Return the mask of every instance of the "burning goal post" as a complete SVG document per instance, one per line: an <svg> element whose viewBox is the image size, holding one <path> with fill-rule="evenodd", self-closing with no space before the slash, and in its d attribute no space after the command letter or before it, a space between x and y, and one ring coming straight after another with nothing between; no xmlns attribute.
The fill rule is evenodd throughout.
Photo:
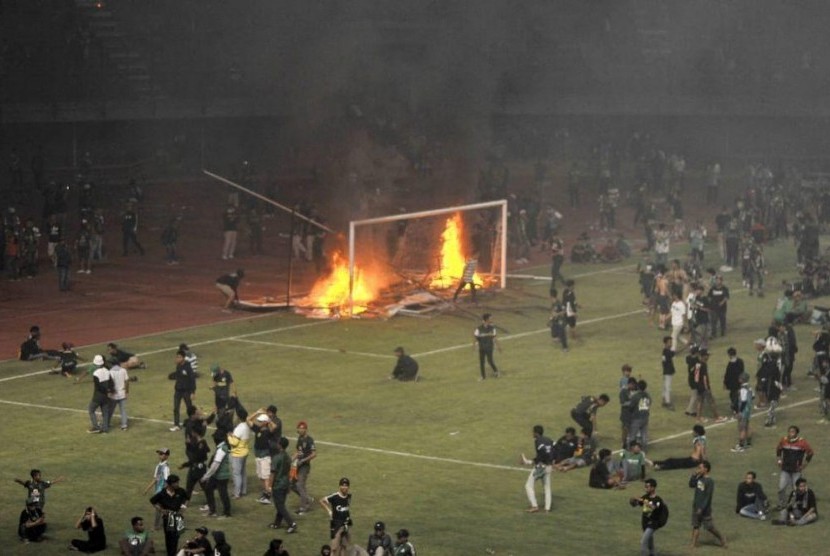
<svg viewBox="0 0 830 556"><path fill-rule="evenodd" d="M423 219L447 215L468 213L485 209L499 209L499 216L495 224L496 230L494 247L492 256L494 269L498 268L498 281L500 290L506 287L507 230L508 206L507 200L494 201L463 205L430 210L398 214L354 221L349 221L348 252L349 296L348 302L350 314L353 310L356 260L357 229L379 224L400 223L409 223ZM457 282L461 275L460 268L457 276L452 277Z"/></svg>

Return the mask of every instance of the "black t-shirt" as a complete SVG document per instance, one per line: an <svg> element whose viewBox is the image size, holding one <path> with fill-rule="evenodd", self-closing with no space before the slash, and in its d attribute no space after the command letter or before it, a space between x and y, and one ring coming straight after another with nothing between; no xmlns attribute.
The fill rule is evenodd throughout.
<svg viewBox="0 0 830 556"><path fill-rule="evenodd" d="M340 525L346 524L351 526L350 509L350 505L352 496L349 492L344 498L339 491L326 498L332 510L332 517L331 521L335 524Z"/></svg>
<svg viewBox="0 0 830 556"><path fill-rule="evenodd" d="M599 461L590 469L589 484L590 487L595 488L607 489L612 487L608 482L610 476L610 472L607 465L604 461Z"/></svg>
<svg viewBox="0 0 830 556"><path fill-rule="evenodd" d="M214 374L212 379L214 384L214 393L216 398L228 400L230 396L229 392L230 390L230 385L234 382L231 373L225 369L223 372Z"/></svg>
<svg viewBox="0 0 830 556"><path fill-rule="evenodd" d="M88 540L90 544L89 549L102 549L106 548L106 537L105 533L104 522L102 518L96 516L96 527L92 527L92 524L90 520L84 520L82 523L82 530L86 531L88 535Z"/></svg>
<svg viewBox="0 0 830 556"><path fill-rule="evenodd" d="M176 512L180 510L182 505L186 504L187 500L187 494L185 490L177 487L171 495L166 488L164 488L149 499L152 505L157 505L156 504L160 505L163 509Z"/></svg>
<svg viewBox="0 0 830 556"><path fill-rule="evenodd" d="M217 284L222 284L230 287L234 292L237 291L241 278L235 274L227 274L219 277L216 281Z"/></svg>
<svg viewBox="0 0 830 556"><path fill-rule="evenodd" d="M494 326L490 324L482 324L476 328L474 335L479 345L479 350L484 351L492 351L494 344L494 340L496 335L496 331Z"/></svg>
<svg viewBox="0 0 830 556"><path fill-rule="evenodd" d="M110 362L114 363L118 363L120 365L128 361L135 354L124 351L120 349L116 349L115 351L110 354L109 358Z"/></svg>
<svg viewBox="0 0 830 556"><path fill-rule="evenodd" d="M669 348L664 348L662 354L662 359L661 359L663 375L674 375L676 371L675 370L674 363L673 359L675 355L675 352Z"/></svg>
<svg viewBox="0 0 830 556"><path fill-rule="evenodd" d="M382 547L384 550L384 554L392 554L392 541L390 536L384 533L380 538L377 534L370 535L367 544L367 551L372 555L374 555L377 548Z"/></svg>
<svg viewBox="0 0 830 556"><path fill-rule="evenodd" d="M196 392L196 384L195 375L189 362L185 361L176 365L175 376L175 391Z"/></svg>
<svg viewBox="0 0 830 556"><path fill-rule="evenodd" d="M726 306L726 302L729 298L729 289L724 285L719 286L713 286L709 292L710 306L712 310L717 311L723 310Z"/></svg>
<svg viewBox="0 0 830 556"><path fill-rule="evenodd" d="M26 361L30 359L34 355L41 353L42 351L39 345L38 339L31 336L21 344L20 349L20 360Z"/></svg>

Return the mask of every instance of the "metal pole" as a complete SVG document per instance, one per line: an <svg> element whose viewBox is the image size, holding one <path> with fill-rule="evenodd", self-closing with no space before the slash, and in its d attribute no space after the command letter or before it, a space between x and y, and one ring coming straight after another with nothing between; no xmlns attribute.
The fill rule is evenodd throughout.
<svg viewBox="0 0 830 556"><path fill-rule="evenodd" d="M348 299L349 303L349 314L353 315L353 296L354 276L355 260L354 262L355 246L355 223L350 220L349 227L348 255L349 259L349 295Z"/></svg>
<svg viewBox="0 0 830 556"><path fill-rule="evenodd" d="M287 280L286 303L286 307L291 307L291 294L293 275L293 233L296 223L296 211L292 210L291 224L290 224L288 248L288 271Z"/></svg>
<svg viewBox="0 0 830 556"><path fill-rule="evenodd" d="M245 187L230 180L204 169L203 168L203 173L215 179L245 192L255 197L281 209L293 215L293 217L297 217L308 222L317 227L329 232L336 234L337 232L326 226L295 211L292 209Z"/></svg>
<svg viewBox="0 0 830 556"><path fill-rule="evenodd" d="M502 289L506 289L506 274L507 240L507 204L506 202L502 205L501 216L501 257L500 280L500 285Z"/></svg>

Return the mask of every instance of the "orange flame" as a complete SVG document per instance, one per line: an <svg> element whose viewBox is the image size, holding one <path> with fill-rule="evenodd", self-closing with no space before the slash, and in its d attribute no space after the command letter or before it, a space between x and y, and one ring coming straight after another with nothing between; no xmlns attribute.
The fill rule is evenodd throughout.
<svg viewBox="0 0 830 556"><path fill-rule="evenodd" d="M348 262L337 252L333 252L332 257L332 268L330 274L316 282L307 298L308 303L316 307L323 307L331 309L338 309L342 307L348 310L349 300L349 275ZM352 314L358 314L367 310L367 304L377 297L380 287L364 276L359 267L355 264L354 275L354 282L352 294L353 309Z"/></svg>
<svg viewBox="0 0 830 556"><path fill-rule="evenodd" d="M457 283L462 276L466 262L464 254L462 237L463 233L463 227L461 215L457 213L447 220L445 228L441 236L442 241L440 267L439 271L431 281L431 287L440 288L447 288ZM476 284L481 284L482 280L478 273L475 273L473 279Z"/></svg>

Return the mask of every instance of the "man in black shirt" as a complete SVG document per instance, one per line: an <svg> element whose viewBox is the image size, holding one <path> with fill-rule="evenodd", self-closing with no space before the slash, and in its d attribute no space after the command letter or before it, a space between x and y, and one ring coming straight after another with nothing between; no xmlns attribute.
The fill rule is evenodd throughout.
<svg viewBox="0 0 830 556"><path fill-rule="evenodd" d="M176 368L174 372L174 377L175 382L174 391L174 400L173 415L174 425L169 430L173 432L181 430L180 423L180 406L183 399L189 412L196 394L196 384L195 375L190 364L185 358L185 353L182 349L176 352Z"/></svg>
<svg viewBox="0 0 830 556"><path fill-rule="evenodd" d="M419 367L417 362L409 355L406 354L403 347L396 347L394 352L398 359L396 364L389 378L404 381L413 381L417 380Z"/></svg>
<svg viewBox="0 0 830 556"><path fill-rule="evenodd" d="M59 352L52 350L43 350L40 345L41 332L38 325L32 326L26 340L20 345L19 354L19 360L24 361L43 360L50 359L59 360L60 356Z"/></svg>
<svg viewBox="0 0 830 556"><path fill-rule="evenodd" d="M186 507L187 496L186 491L179 486L179 477L173 473L166 478L165 488L160 491L150 498L150 502L161 514L163 519L166 549L168 556L176 556L182 518L180 511Z"/></svg>
<svg viewBox="0 0 830 556"><path fill-rule="evenodd" d="M138 222L138 217L134 209L134 205L130 202L126 206L125 210L122 214L121 218L122 238L122 256L127 256L130 242L134 245L142 256L144 255L144 250L137 238Z"/></svg>
<svg viewBox="0 0 830 556"><path fill-rule="evenodd" d="M393 554L392 539L385 531L385 524L381 521L377 521L374 526L374 533L369 538L367 544L367 551L370 556L390 556Z"/></svg>
<svg viewBox="0 0 830 556"><path fill-rule="evenodd" d="M583 396L579 404L571 410L571 416L589 436L593 436L596 423L596 414L598 409L608 404L610 400L609 396L603 393L599 397L595 398L592 396Z"/></svg>
<svg viewBox="0 0 830 556"><path fill-rule="evenodd" d="M638 498L630 498L629 502L632 507L642 506L641 526L643 530L643 534L641 538L641 555L650 555L656 554L654 546L654 535L657 530L666 524L668 517L668 509L664 502L656 493L657 481L653 479L645 479L645 494Z"/></svg>
<svg viewBox="0 0 830 556"><path fill-rule="evenodd" d="M529 513L537 513L539 510L535 490L535 481L542 480L544 485L545 503L545 510L549 512L551 508L551 490L550 475L552 470L553 456L553 444L552 440L544 435L544 430L541 424L533 426L534 447L535 453L534 457L531 461L522 454L521 460L524 465L533 465L533 469L530 474L525 485L526 493L531 507L526 511Z"/></svg>
<svg viewBox="0 0 830 556"><path fill-rule="evenodd" d="M501 347L498 343L496 337L496 329L491 321L491 313L486 313L482 315L482 324L477 327L474 331L474 339L473 346L474 350L478 345L481 380L485 380L485 360L489 363L495 377L499 378L499 372L493 360L493 350L496 346L501 352Z"/></svg>
<svg viewBox="0 0 830 556"><path fill-rule="evenodd" d="M238 301L238 288L241 281L245 274L244 269L237 269L234 273L222 275L216 281L216 286L222 293L225 297L225 302L222 310L229 311Z"/></svg>
<svg viewBox="0 0 830 556"><path fill-rule="evenodd" d="M663 336L663 349L661 359L662 373L663 377L662 402L662 406L670 410L674 410L674 406L671 400L671 395L672 381L676 371L674 364L675 351L671 349L672 336Z"/></svg>
<svg viewBox="0 0 830 556"><path fill-rule="evenodd" d="M733 416L737 416L739 407L739 394L741 386L741 382L740 378L744 371L744 363L742 359L737 356L737 352L734 347L730 347L727 352L729 359L726 368L723 381L724 387L729 391L730 399L730 405L732 410Z"/></svg>
<svg viewBox="0 0 830 556"><path fill-rule="evenodd" d="M134 354L120 349L116 343L109 343L107 346L109 357L108 355L109 365L118 365L125 369L143 369L147 366Z"/></svg>
<svg viewBox="0 0 830 556"><path fill-rule="evenodd" d="M710 301L711 309L711 335L713 338L717 336L718 328L720 331L720 335L724 336L726 331L727 305L730 296L728 287L723 284L723 278L720 274L716 276L715 283L710 289L708 296Z"/></svg>

